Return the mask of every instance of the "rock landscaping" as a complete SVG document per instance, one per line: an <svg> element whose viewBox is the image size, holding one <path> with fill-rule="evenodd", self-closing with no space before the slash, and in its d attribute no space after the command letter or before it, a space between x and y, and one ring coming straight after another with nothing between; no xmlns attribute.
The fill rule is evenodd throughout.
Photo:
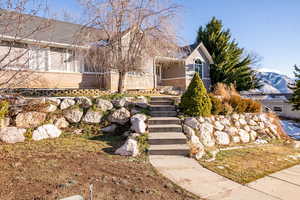
<svg viewBox="0 0 300 200"><path fill-rule="evenodd" d="M148 108L147 97L139 96L137 97L125 97L115 100L110 100L98 98L76 97L65 97L49 98L45 97L28 99L19 97L17 98L8 98L4 101L10 102L10 106L6 106L7 110L3 115L1 120L0 141L7 143L11 143L24 142L26 139L36 141L51 138L55 138L60 137L63 132L71 127L75 127L79 124L99 124L103 123L107 126L100 130L108 133L113 133L118 130L125 131L128 138L124 145L117 150L116 154L131 156L136 156L140 154L136 137L146 132L147 125L146 124L147 116L141 112ZM72 129L74 134L81 134L83 129Z"/></svg>
<svg viewBox="0 0 300 200"><path fill-rule="evenodd" d="M193 154L198 160L204 156L203 149L206 150L220 147L225 146L229 146L246 144L250 143L259 144L263 144L271 142L272 140L283 139L287 139L286 135L282 132L281 127L279 121L275 118L265 113L253 114L248 113L244 114L235 114L224 116L198 117L199 118L189 117L184 119L183 129L188 138L191 148L194 149Z"/></svg>

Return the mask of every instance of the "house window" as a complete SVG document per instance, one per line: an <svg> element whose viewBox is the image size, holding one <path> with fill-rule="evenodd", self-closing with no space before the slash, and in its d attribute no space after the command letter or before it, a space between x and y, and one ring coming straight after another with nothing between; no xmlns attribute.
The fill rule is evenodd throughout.
<svg viewBox="0 0 300 200"><path fill-rule="evenodd" d="M33 70L47 71L48 67L48 49L42 48L35 46L31 46L29 50L29 68Z"/></svg>
<svg viewBox="0 0 300 200"><path fill-rule="evenodd" d="M80 64L78 60L76 58L75 52L64 48L52 48L51 46L50 51L50 58L51 60L50 71L61 72L80 72Z"/></svg>
<svg viewBox="0 0 300 200"><path fill-rule="evenodd" d="M200 77L203 78L203 63L200 59L196 59L194 65L195 72L198 72Z"/></svg>
<svg viewBox="0 0 300 200"><path fill-rule="evenodd" d="M276 112L282 112L282 108L277 106L276 106L272 109Z"/></svg>

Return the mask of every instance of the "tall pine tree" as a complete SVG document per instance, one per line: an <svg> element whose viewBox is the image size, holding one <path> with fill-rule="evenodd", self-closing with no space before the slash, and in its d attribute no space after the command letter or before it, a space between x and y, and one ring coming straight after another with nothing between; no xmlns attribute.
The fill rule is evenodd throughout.
<svg viewBox="0 0 300 200"><path fill-rule="evenodd" d="M296 110L300 110L300 67L299 67L296 65L294 66L295 70L294 75L295 73L296 80L294 84L290 85L290 87L293 91L293 94L291 100L290 98L290 103L294 104L293 105L293 109Z"/></svg>
<svg viewBox="0 0 300 200"><path fill-rule="evenodd" d="M196 42L198 45L201 41L203 43L211 55L214 61L214 66L212 64L210 73L213 86L219 82L227 84L235 84L237 90L240 91L258 88L260 87L259 81L256 77L255 71L250 68L250 66L253 61L250 55L244 56L244 48L239 48L237 42L231 38L231 34L229 29L224 30L222 22L214 17L213 17L209 23L204 27L201 26L198 31L198 34Z"/></svg>

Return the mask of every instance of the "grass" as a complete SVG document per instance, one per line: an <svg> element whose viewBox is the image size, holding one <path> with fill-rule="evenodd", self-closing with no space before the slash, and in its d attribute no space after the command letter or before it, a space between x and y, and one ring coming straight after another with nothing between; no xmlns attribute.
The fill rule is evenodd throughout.
<svg viewBox="0 0 300 200"><path fill-rule="evenodd" d="M33 141L29 140L23 143L11 144L5 144L0 142L0 199L12 200L17 199L59 199L77 194L83 195L85 199L89 199L89 186L93 184L93 199L98 200L130 199L157 200L155 199L166 200L172 199L181 200L196 200L198 198L188 193L162 177L157 173L145 159L118 156L113 154L116 149L124 143L125 138L120 134L104 134L98 131L98 127L90 125L84 127L83 134L79 136L71 133L71 131L64 133L60 138L37 141ZM147 149L147 135L138 138L141 150Z"/></svg>
<svg viewBox="0 0 300 200"><path fill-rule="evenodd" d="M300 150L296 149L289 145L280 142L275 144L262 145L255 147L237 149L231 150L227 150L219 152L216 157L216 160L211 162L207 162L203 160L199 161L201 165L202 165L210 170L215 172L234 181L239 183L244 184L248 183L263 177L269 174L279 171L283 169L288 168L300 163Z"/></svg>

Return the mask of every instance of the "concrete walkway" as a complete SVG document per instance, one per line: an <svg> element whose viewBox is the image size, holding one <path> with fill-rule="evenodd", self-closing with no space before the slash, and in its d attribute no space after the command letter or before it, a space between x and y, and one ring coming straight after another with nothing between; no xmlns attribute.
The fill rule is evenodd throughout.
<svg viewBox="0 0 300 200"><path fill-rule="evenodd" d="M292 200L296 200L300 199L300 166L296 166L273 174L263 178L244 186L230 180L202 167L196 160L182 156L151 155L150 156L150 162L158 171L160 173L178 185L190 192L204 199L211 200L273 200L277 199Z"/></svg>
<svg viewBox="0 0 300 200"><path fill-rule="evenodd" d="M246 185L242 185L221 176L201 166L196 160L184 156L190 153L182 129L180 119L176 118L177 113L175 109L174 102L170 97L152 97L150 106L152 118L149 121L148 129L150 133L149 138L149 156L151 164L164 176L188 191L202 198L209 200L273 200L277 199L292 200L296 200L300 199L300 165L268 176Z"/></svg>

